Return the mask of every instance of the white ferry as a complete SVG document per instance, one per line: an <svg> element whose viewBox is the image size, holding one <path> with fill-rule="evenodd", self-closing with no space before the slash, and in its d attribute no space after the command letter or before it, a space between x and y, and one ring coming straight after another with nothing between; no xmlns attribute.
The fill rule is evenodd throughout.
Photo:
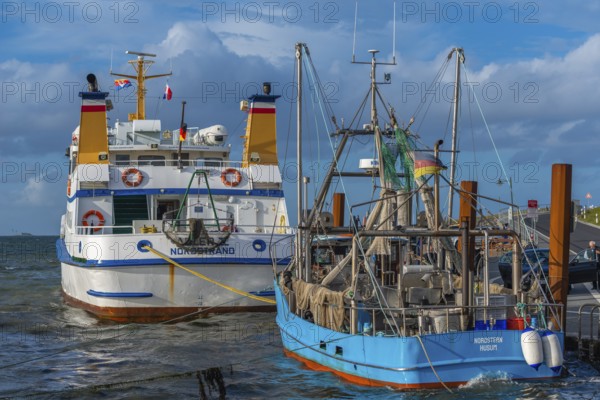
<svg viewBox="0 0 600 400"><path fill-rule="evenodd" d="M129 61L136 71L136 75L110 74L137 81L137 111L125 122L116 121L114 128L107 127L107 113L112 107L108 92L99 91L95 76L88 75L88 91L79 93L82 100L80 125L73 132L68 154L70 163L66 194L67 206L61 221L61 233L57 248L62 274L62 291L66 302L103 318L124 322L155 322L196 316L200 313L274 310L272 271L290 260L293 233L289 223L278 163L276 141L276 95L270 94L270 85L264 84L264 92L241 102L241 110L248 113L242 161L231 161L226 128L220 124L203 129L186 127L183 109L180 128L173 130L164 129L160 120L145 119L145 80L170 74L148 76L144 74L152 64L153 54L127 52L138 57Z"/></svg>

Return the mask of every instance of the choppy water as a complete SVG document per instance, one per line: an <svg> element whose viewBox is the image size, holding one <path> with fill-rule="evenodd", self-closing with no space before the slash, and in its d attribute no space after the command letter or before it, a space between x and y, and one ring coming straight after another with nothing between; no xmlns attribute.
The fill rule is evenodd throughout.
<svg viewBox="0 0 600 400"><path fill-rule="evenodd" d="M272 313L215 316L177 324L129 325L100 322L83 311L64 305L60 296L60 268L55 256L54 237L0 237L0 397L29 397L47 399L118 398L200 398L201 387L196 372L214 367L222 367L223 380L227 398L287 398L458 399L600 399L600 376L596 370L569 355L566 363L570 375L560 380L524 383L511 381L501 376L473 381L451 394L441 390L412 392L401 392L386 388L366 388L347 383L330 374L305 369L297 362L284 356ZM218 389L208 389L206 378L201 378L205 393L210 398L218 398Z"/></svg>

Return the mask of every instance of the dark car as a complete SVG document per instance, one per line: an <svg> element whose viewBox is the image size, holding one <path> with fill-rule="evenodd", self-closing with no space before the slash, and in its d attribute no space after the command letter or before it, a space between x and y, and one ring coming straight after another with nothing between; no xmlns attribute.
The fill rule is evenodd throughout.
<svg viewBox="0 0 600 400"><path fill-rule="evenodd" d="M581 250L569 263L568 271L569 275L569 284L592 282L597 279L597 263L589 258L589 254L587 250ZM521 259L522 267L522 276L531 270L531 266L535 266L534 270L538 272L538 264L540 265L546 277L548 276L549 249L538 249L534 248L525 250ZM501 257L498 262L498 266L505 288L512 288L512 252L508 252Z"/></svg>

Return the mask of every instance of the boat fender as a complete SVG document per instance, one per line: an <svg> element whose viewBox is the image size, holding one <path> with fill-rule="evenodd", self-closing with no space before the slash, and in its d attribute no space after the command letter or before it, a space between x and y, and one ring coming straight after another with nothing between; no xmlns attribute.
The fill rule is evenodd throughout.
<svg viewBox="0 0 600 400"><path fill-rule="evenodd" d="M554 373L559 373L562 367L563 361L563 354L558 336L553 332L549 330L541 332L542 346L543 346L544 362Z"/></svg>
<svg viewBox="0 0 600 400"><path fill-rule="evenodd" d="M226 168L221 174L221 178L222 182L225 186L234 187L238 186L242 180L242 176L240 172L236 169L232 168ZM229 175L233 175L234 176L233 180L229 180Z"/></svg>
<svg viewBox="0 0 600 400"><path fill-rule="evenodd" d="M287 288L292 289L293 287L292 277L292 273L289 271L284 271L283 276L284 280L284 284Z"/></svg>
<svg viewBox="0 0 600 400"><path fill-rule="evenodd" d="M122 176L121 177L124 184L129 187L136 187L140 185L143 181L143 175L138 169L134 168L128 168L122 172ZM130 175L134 175L134 179L130 179Z"/></svg>
<svg viewBox="0 0 600 400"><path fill-rule="evenodd" d="M310 310L306 310L304 314L304 319L311 323L314 323L314 317L311 311Z"/></svg>
<svg viewBox="0 0 600 400"><path fill-rule="evenodd" d="M544 360L544 355L543 351L542 340L537 330L532 329L531 327L528 327L522 331L520 339L522 351L524 358L528 365L537 370Z"/></svg>
<svg viewBox="0 0 600 400"><path fill-rule="evenodd" d="M89 210L83 215L82 220L82 225L88 227L86 226L91 226L93 227L93 231L96 232L100 230L103 225L104 227L105 221L105 219L103 215L100 211L94 210ZM92 216L96 216L98 219L98 223L99 224L94 227L93 222L91 223L88 222L88 218Z"/></svg>

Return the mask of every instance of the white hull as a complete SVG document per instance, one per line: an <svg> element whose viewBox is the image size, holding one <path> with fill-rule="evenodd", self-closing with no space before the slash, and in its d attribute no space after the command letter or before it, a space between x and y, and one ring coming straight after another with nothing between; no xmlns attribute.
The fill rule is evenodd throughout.
<svg viewBox="0 0 600 400"><path fill-rule="evenodd" d="M143 240L152 243L152 247L189 269L208 278L233 288L254 294L266 299L274 299L272 284L273 268L268 244L264 249L260 246L253 247L253 242L270 240L267 235L233 234L224 246L211 251L200 249L184 250L176 247L161 234L151 235L118 235L84 236L57 245L61 259L62 289L67 302L101 317L121 321L153 322L168 320L188 315L197 316L200 310L207 313L275 310L273 305L246 297L221 287L157 257L150 252L138 250L138 243ZM290 238L285 235L274 235L283 240L275 248L275 252L283 258L290 252ZM123 255L117 249L128 250ZM116 258L110 254L121 256Z"/></svg>

